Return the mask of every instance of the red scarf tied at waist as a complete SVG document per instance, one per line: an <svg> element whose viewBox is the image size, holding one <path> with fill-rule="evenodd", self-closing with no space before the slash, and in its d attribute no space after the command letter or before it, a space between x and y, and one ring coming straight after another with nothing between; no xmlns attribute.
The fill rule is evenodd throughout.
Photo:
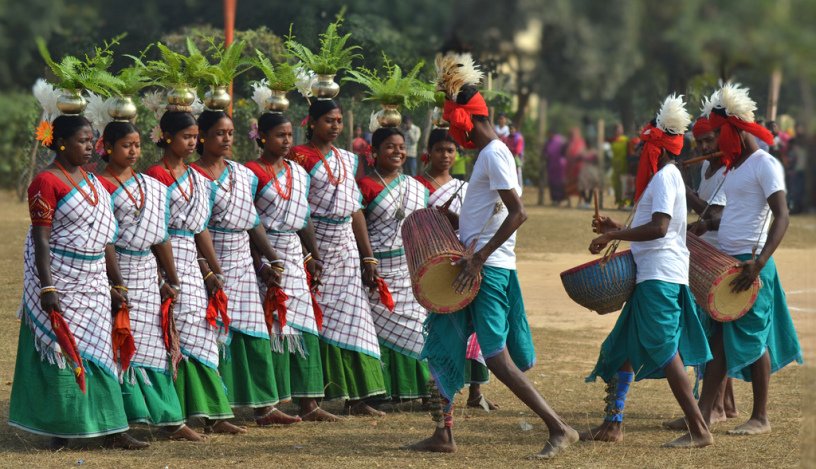
<svg viewBox="0 0 816 469"><path fill-rule="evenodd" d="M287 313L286 303L288 297L281 287L276 286L268 287L264 300L263 306L266 324L271 338L274 334L274 316L277 312L279 326L282 330L286 323L286 311Z"/></svg>
<svg viewBox="0 0 816 469"><path fill-rule="evenodd" d="M718 147L723 156L721 158L728 171L739 157L742 152L742 142L738 131L743 130L755 136L769 145L773 145L774 141L772 133L767 129L761 125L754 122L747 122L740 119L735 116L724 116L718 112L712 111L709 116L709 120L713 131L719 129Z"/></svg>
<svg viewBox="0 0 816 469"><path fill-rule="evenodd" d="M650 122L643 130L640 137L644 143L641 152L636 178L636 183L635 200L638 200L646 188L650 180L657 171L657 164L663 149L676 156L681 152L684 141L683 135L674 135L666 133L659 128L654 126Z"/></svg>
<svg viewBox="0 0 816 469"><path fill-rule="evenodd" d="M113 354L114 362L119 362L122 370L123 371L127 370L136 351L134 339L131 330L130 325L129 308L124 302L114 316L112 335Z"/></svg>
<svg viewBox="0 0 816 469"><path fill-rule="evenodd" d="M311 297L314 315L316 324L318 331L322 331L323 321L323 314L322 309L317 301L316 296L320 294L318 289L314 285L313 278L311 274L304 264L304 269L306 273L307 284L309 288Z"/></svg>
<svg viewBox="0 0 816 469"><path fill-rule="evenodd" d="M489 112L486 103L480 93L476 92L467 104L461 105L446 99L444 105L442 118L446 121L450 123L449 134L461 147L472 149L476 146L468 139L467 135L473 128L471 117L473 115L488 116Z"/></svg>
<svg viewBox="0 0 816 469"><path fill-rule="evenodd" d="M392 295L384 279L378 277L376 281L377 283L377 288L381 302L389 311L393 312L396 305Z"/></svg>
<svg viewBox="0 0 816 469"><path fill-rule="evenodd" d="M67 323L59 311L55 309L51 309L49 313L49 317L52 328L63 355L71 362L73 362L75 379L81 391L85 393L86 389L85 370L81 360L75 339Z"/></svg>
<svg viewBox="0 0 816 469"><path fill-rule="evenodd" d="M210 325L217 329L217 319L220 314L225 333L229 329L230 319L227 313L228 299L223 289L219 289L212 293L208 302L206 318Z"/></svg>
<svg viewBox="0 0 816 469"><path fill-rule="evenodd" d="M177 376L178 365L182 358L180 347L179 335L175 323L173 312L174 298L167 298L162 302L160 311L161 313L161 325L165 347L170 357L170 361L174 382Z"/></svg>

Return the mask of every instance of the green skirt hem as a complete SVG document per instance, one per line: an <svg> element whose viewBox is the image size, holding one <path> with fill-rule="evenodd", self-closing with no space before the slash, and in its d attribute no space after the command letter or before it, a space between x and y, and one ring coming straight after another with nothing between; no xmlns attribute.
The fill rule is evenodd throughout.
<svg viewBox="0 0 816 469"><path fill-rule="evenodd" d="M226 389L227 398L231 407L259 408L273 406L280 402L278 394L270 341L263 338L255 337L232 331L230 343L226 345L219 364L219 370Z"/></svg>
<svg viewBox="0 0 816 469"><path fill-rule="evenodd" d="M325 388L325 401L341 399L358 400L385 394L386 389L380 360L374 358L361 352L344 349L320 339L320 354L322 359Z"/></svg>

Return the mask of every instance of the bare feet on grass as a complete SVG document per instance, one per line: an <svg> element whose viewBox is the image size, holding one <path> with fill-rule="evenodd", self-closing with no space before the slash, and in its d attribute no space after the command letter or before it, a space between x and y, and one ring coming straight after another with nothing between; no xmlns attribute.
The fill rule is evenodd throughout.
<svg viewBox="0 0 816 469"><path fill-rule="evenodd" d="M541 451L533 456L533 458L540 459L549 459L564 451L566 448L579 440L579 433L570 427L568 425L561 434L551 435Z"/></svg>
<svg viewBox="0 0 816 469"><path fill-rule="evenodd" d="M303 421L314 422L335 422L340 420L340 417L330 413L319 407L314 407L314 408L304 413L302 408L300 416Z"/></svg>
<svg viewBox="0 0 816 469"><path fill-rule="evenodd" d="M256 416L255 421L258 426L283 425L289 425L303 421L299 416L292 416L285 413L276 408L271 408L260 416Z"/></svg>
<svg viewBox="0 0 816 469"><path fill-rule="evenodd" d="M233 424L226 420L219 420L212 424L205 426L205 433L227 434L234 435L247 433L246 427L242 426L237 426Z"/></svg>
<svg viewBox="0 0 816 469"><path fill-rule="evenodd" d="M373 408L363 401L358 401L354 402L348 401L343 411L349 415L362 416L366 416L383 417L386 415L385 412L380 411Z"/></svg>
<svg viewBox="0 0 816 469"><path fill-rule="evenodd" d="M727 432L730 435L754 435L768 433L771 431L771 427L768 421L753 418L744 423Z"/></svg>
<svg viewBox="0 0 816 469"><path fill-rule="evenodd" d="M668 448L699 448L711 445L714 441L713 436L708 432L707 432L702 435L696 437L691 435L691 433L687 433L680 437L670 442L664 444L663 447Z"/></svg>
<svg viewBox="0 0 816 469"><path fill-rule="evenodd" d="M178 429L169 434L168 439L175 441L187 441L198 442L205 441L207 437L203 434L196 432L186 425L182 424Z"/></svg>
<svg viewBox="0 0 816 469"><path fill-rule="evenodd" d="M433 452L448 453L452 453L456 451L456 445L453 439L452 433L449 428L436 428L433 435L430 437L413 444L402 447L404 449L415 451Z"/></svg>
<svg viewBox="0 0 816 469"><path fill-rule="evenodd" d="M610 422L604 421L601 425L588 431L580 433L580 440L583 441L618 442L623 440L622 425L620 422Z"/></svg>

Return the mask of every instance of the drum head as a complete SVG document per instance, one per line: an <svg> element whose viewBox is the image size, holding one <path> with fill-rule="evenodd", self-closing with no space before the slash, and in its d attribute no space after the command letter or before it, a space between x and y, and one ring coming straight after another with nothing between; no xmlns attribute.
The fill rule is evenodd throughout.
<svg viewBox="0 0 816 469"><path fill-rule="evenodd" d="M710 289L707 303L709 315L714 319L720 322L728 322L736 320L745 315L752 307L756 300L760 286L760 282L757 278L750 288L746 290L736 294L732 292L730 283L738 276L742 269L738 266L734 266L718 277Z"/></svg>
<svg viewBox="0 0 816 469"><path fill-rule="evenodd" d="M416 276L416 280L412 284L416 299L420 304L431 312L444 314L459 311L472 302L478 292L480 283L480 278L472 290L463 294L455 293L452 283L461 270L461 266L451 264L452 256L439 256L426 262L420 269Z"/></svg>

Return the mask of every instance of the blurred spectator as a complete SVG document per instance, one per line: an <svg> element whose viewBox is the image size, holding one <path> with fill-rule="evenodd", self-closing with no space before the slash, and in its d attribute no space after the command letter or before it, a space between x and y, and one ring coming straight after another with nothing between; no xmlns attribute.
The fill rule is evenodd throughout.
<svg viewBox="0 0 816 469"><path fill-rule="evenodd" d="M403 173L410 176L415 176L417 172L417 149L421 135L421 131L419 127L412 122L412 118L406 114L401 125L401 130L404 135L406 156L406 160L403 169Z"/></svg>
<svg viewBox="0 0 816 469"><path fill-rule="evenodd" d="M615 196L615 202L619 208L623 206L625 199L623 188L625 183L623 179L627 176L628 170L627 158L629 138L624 133L624 129L622 123L617 123L612 138L610 139L611 153L612 184Z"/></svg>
<svg viewBox="0 0 816 469"><path fill-rule="evenodd" d="M509 124L509 134L504 140L513 155L515 160L519 185L523 187L524 183L522 176L522 170L524 162L524 150L525 144L523 135L518 130L514 124Z"/></svg>
<svg viewBox="0 0 816 469"><path fill-rule="evenodd" d="M359 157L363 157L367 159L370 155L371 151L369 143L363 136L363 131L361 126L356 126L354 132L354 138L352 142L352 152Z"/></svg>
<svg viewBox="0 0 816 469"><path fill-rule="evenodd" d="M565 189L569 206L569 197L573 195L580 195L580 191L578 185L578 180L583 164L582 156L587 147L579 127L573 127L571 130L565 153L567 164L566 184Z"/></svg>
<svg viewBox="0 0 816 469"><path fill-rule="evenodd" d="M502 113L497 117L497 122L494 126L494 129L498 137L503 140L509 135L509 130L508 123L506 115Z"/></svg>
<svg viewBox="0 0 816 469"><path fill-rule="evenodd" d="M580 156L582 163L578 179L578 186L580 195L580 199L578 204L578 208L588 208L592 205L593 191L600 188L601 176L602 175L599 164L598 152L594 149L584 150Z"/></svg>
<svg viewBox="0 0 816 469"><path fill-rule="evenodd" d="M450 172L451 176L457 179L464 181L466 180L467 170L468 156L462 153L461 149L457 148L457 152L454 161L453 165L451 167Z"/></svg>
<svg viewBox="0 0 816 469"><path fill-rule="evenodd" d="M788 204L790 212L794 214L802 212L804 208L805 186L805 173L807 166L807 151L806 140L804 135L797 133L795 137L789 140L786 155L786 159L785 163Z"/></svg>
<svg viewBox="0 0 816 469"><path fill-rule="evenodd" d="M565 153L567 141L565 137L557 133L550 132L549 137L544 148L544 157L547 167L547 179L550 192L551 201L553 205L559 205L566 198L565 189L566 169L567 165Z"/></svg>

